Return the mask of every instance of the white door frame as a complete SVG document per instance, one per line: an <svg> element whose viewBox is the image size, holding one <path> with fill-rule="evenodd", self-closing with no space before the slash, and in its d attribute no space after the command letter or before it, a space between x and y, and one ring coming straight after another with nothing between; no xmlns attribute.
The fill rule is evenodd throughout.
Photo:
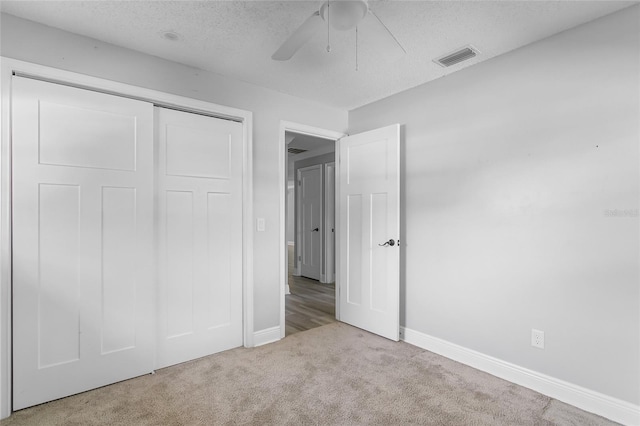
<svg viewBox="0 0 640 426"><path fill-rule="evenodd" d="M324 269L324 282L330 283L335 280L334 268L335 262L335 241L336 218L335 214L336 198L336 163L334 162L324 164L324 179L323 181L325 189L324 194L324 252L325 258ZM330 207L333 203L334 216L333 223L333 230L328 225L331 214ZM329 178L331 169L333 169L333 185L327 185ZM328 243L333 234L334 241L333 245Z"/></svg>
<svg viewBox="0 0 640 426"><path fill-rule="evenodd" d="M337 141L347 134L288 121L281 121L279 133L279 176L280 188L279 193L280 229L279 241L280 261L280 328L281 338L285 338L285 331L286 327L285 318L285 299L288 273L287 269L288 257L286 235L286 209L288 153L285 133L288 131L326 139L331 139ZM338 283L336 280L336 294L338 291ZM338 223L336 223L336 234L338 231ZM336 180L336 185L340 184Z"/></svg>
<svg viewBox="0 0 640 426"><path fill-rule="evenodd" d="M11 95L12 75L15 74L121 96L147 101L156 105L243 122L243 311L243 342L245 347L253 347L254 312L253 295L253 197L252 133L253 119L252 112L171 94L67 71L22 61L0 57L0 90L1 96L0 139L0 419L8 417L12 411L12 385L11 368L12 358L11 268L11 128Z"/></svg>
<svg viewBox="0 0 640 426"><path fill-rule="evenodd" d="M305 170L316 169L320 169L320 192L320 210L321 216L324 216L325 197L323 192L324 182L324 169L322 163L298 169L296 173L295 198L296 209L295 218L296 228L298 231L295 236L295 243L297 248L299 249L303 246L302 236L303 234L301 230L302 226L302 200L300 183L302 180L302 172ZM325 225L324 220L321 222L322 232L319 232L320 238L320 248L319 252L320 256L320 261L319 282L325 282L324 277L322 259L324 251L324 234ZM302 266L298 263L299 270L298 271L300 276L302 276Z"/></svg>

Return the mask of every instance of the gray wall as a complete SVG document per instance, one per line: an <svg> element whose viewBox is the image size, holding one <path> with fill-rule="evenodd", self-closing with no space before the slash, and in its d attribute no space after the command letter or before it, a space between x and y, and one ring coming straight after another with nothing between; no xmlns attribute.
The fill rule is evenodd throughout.
<svg viewBox="0 0 640 426"><path fill-rule="evenodd" d="M350 134L398 122L404 124L405 198L403 208L405 255L401 300L401 323L409 328L560 379L636 404L640 403L639 227L639 182L640 6L630 8L386 99L349 112ZM546 347L543 351L529 346L532 327L546 332ZM610 216L610 210L628 210L625 216Z"/></svg>
<svg viewBox="0 0 640 426"><path fill-rule="evenodd" d="M319 164L323 165L327 163L335 162L335 152L331 153L296 161L294 163L294 180L297 179L298 171L299 169ZM326 190L325 187L326 179L324 175L324 167L323 169L322 191L323 195L323 204L322 219L324 224L326 221L324 207L324 195ZM324 248L322 251L321 270L324 275L325 272L326 261ZM294 252L294 267L298 267L298 248L296 245ZM298 209L297 203L295 203L294 210L294 217L297 217ZM297 221L294 220L294 233L297 237ZM323 231L321 238L322 238L323 248L325 243L325 235ZM296 181L296 190L295 197L298 197L298 189L299 187Z"/></svg>

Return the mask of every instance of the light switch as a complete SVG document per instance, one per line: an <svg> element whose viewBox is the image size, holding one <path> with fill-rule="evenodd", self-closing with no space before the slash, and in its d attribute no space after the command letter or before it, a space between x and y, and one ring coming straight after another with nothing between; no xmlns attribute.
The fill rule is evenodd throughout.
<svg viewBox="0 0 640 426"><path fill-rule="evenodd" d="M263 218L257 218L257 223L256 228L257 226L257 231L262 232L266 231L265 230L265 219Z"/></svg>

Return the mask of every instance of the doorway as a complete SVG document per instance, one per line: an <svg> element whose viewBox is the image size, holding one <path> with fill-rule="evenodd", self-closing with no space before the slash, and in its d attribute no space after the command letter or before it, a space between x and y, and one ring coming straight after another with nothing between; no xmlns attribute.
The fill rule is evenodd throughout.
<svg viewBox="0 0 640 426"><path fill-rule="evenodd" d="M335 315L336 319L398 342L399 329L400 191L400 176L401 128L399 123L349 136L335 137L335 208L336 212L335 225L336 254ZM282 184L281 201L282 275L281 336L286 337L286 281L284 273L287 269L284 233L286 205L285 201L286 173L287 132L297 133L298 129L289 123L282 123L281 128L281 170ZM301 126L300 134L323 137L322 130ZM324 134L324 139L332 139L331 135Z"/></svg>
<svg viewBox="0 0 640 426"><path fill-rule="evenodd" d="M335 157L336 141L344 134L292 123L281 123L281 172L282 176L281 219L282 224L281 247L281 337L336 321L336 288L334 268L335 262Z"/></svg>

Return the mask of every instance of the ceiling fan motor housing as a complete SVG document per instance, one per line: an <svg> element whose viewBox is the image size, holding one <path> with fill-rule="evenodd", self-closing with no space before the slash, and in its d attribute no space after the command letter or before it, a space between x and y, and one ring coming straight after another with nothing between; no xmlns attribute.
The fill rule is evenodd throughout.
<svg viewBox="0 0 640 426"><path fill-rule="evenodd" d="M332 0L323 4L320 9L320 15L326 22L328 18L330 24L334 29L342 31L354 29L366 15L369 9L367 0Z"/></svg>

